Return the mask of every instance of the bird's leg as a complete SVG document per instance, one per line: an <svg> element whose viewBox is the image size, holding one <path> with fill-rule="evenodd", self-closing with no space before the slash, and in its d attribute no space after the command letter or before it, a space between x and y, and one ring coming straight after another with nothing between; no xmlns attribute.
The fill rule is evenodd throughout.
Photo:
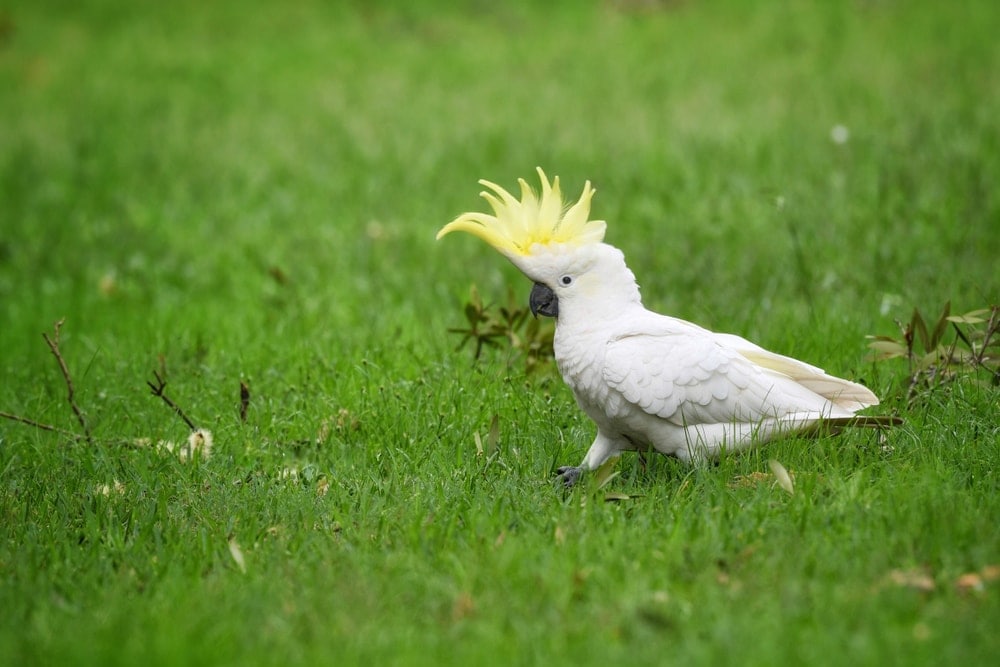
<svg viewBox="0 0 1000 667"><path fill-rule="evenodd" d="M567 488L573 486L587 470L595 470L609 458L618 453L621 448L614 441L603 434L599 430L593 443L579 466L563 466L557 469L557 476Z"/></svg>
<svg viewBox="0 0 1000 667"><path fill-rule="evenodd" d="M584 470L581 466L562 466L557 469L557 479L562 482L564 486L568 488L574 486L583 474Z"/></svg>

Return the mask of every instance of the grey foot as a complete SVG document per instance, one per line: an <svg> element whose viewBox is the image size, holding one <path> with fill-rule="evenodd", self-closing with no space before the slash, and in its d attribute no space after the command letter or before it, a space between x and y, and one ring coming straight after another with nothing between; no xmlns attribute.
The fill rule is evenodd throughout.
<svg viewBox="0 0 1000 667"><path fill-rule="evenodd" d="M567 488L574 486L581 476L583 472L582 468L578 466L564 466L557 469L557 477L563 484Z"/></svg>

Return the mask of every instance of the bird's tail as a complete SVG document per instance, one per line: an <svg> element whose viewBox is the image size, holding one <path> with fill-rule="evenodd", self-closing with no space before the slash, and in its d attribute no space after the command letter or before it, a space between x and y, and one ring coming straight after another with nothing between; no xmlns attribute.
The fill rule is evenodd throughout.
<svg viewBox="0 0 1000 667"><path fill-rule="evenodd" d="M852 417L840 417L821 420L823 424L844 427L887 428L901 425L905 423L903 419L897 416L887 415L856 415Z"/></svg>
<svg viewBox="0 0 1000 667"><path fill-rule="evenodd" d="M887 415L853 415L855 416L822 418L814 423L807 429L799 433L799 435L835 435L847 428L862 428L885 429L899 426L905 423L901 417Z"/></svg>
<svg viewBox="0 0 1000 667"><path fill-rule="evenodd" d="M806 389L824 398L840 409L852 412L879 404L879 400L873 392L863 385L830 375L821 369L796 359L768 351L738 336L730 334L715 334L716 338L768 372L789 378Z"/></svg>

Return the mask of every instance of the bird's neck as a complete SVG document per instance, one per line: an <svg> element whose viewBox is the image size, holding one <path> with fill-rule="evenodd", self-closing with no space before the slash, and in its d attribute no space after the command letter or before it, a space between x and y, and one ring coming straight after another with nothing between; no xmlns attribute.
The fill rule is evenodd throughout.
<svg viewBox="0 0 1000 667"><path fill-rule="evenodd" d="M590 286L587 294L575 299L560 302L557 332L567 333L574 332L574 335L583 335L590 331L599 331L608 329L634 312L644 310L639 289L631 272L626 270L625 274Z"/></svg>

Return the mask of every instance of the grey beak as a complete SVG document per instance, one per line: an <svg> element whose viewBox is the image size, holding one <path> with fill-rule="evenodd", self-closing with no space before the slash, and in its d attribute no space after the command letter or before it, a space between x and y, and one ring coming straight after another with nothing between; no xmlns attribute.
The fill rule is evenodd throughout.
<svg viewBox="0 0 1000 667"><path fill-rule="evenodd" d="M535 283L531 291L529 299L529 307L534 317L541 315L555 318L558 317L558 299L554 292L544 284L539 283Z"/></svg>

